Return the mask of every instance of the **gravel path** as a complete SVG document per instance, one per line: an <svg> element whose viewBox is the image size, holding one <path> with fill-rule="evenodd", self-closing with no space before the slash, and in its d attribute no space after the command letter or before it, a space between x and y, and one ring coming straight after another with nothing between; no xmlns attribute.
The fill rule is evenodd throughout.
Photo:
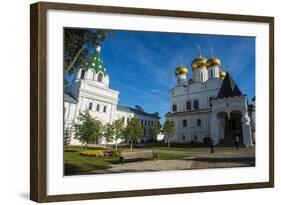
<svg viewBox="0 0 281 205"><path fill-rule="evenodd" d="M244 167L255 166L255 150L245 148L237 150L232 148L217 148L213 154L210 154L209 149L194 149L191 151L181 151L159 150L153 150L161 153L165 153L186 154L190 156L182 159L166 160L149 160L133 162L126 162L123 164L118 164L112 165L112 167L106 170L98 170L93 173L97 174L112 173L137 172L159 171L176 170L198 169L211 168L219 168L240 167Z"/></svg>
<svg viewBox="0 0 281 205"><path fill-rule="evenodd" d="M138 170L147 171L155 171L174 170L180 170L184 169L191 168L192 162L193 161L187 161L179 159L175 160L152 160L140 162L135 162L125 163L122 165L114 165L110 170L114 172L118 172L126 170L126 171L130 172Z"/></svg>

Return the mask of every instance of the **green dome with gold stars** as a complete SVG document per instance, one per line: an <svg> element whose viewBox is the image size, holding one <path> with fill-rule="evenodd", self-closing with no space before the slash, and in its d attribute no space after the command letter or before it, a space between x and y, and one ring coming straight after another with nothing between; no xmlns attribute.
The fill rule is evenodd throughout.
<svg viewBox="0 0 281 205"><path fill-rule="evenodd" d="M105 75L107 74L106 71L105 65L104 64L100 53L101 47L98 45L96 45L95 48L95 50L93 54L86 63L85 66L86 69L94 69L96 73L101 72Z"/></svg>

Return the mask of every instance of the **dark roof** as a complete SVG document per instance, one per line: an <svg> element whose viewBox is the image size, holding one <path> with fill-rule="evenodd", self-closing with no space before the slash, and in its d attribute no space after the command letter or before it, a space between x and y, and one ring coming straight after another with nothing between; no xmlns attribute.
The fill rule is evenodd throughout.
<svg viewBox="0 0 281 205"><path fill-rule="evenodd" d="M72 95L68 93L64 93L64 101L72 103L77 103L78 102Z"/></svg>
<svg viewBox="0 0 281 205"><path fill-rule="evenodd" d="M161 118L157 115L153 113L148 113L135 108L132 108L127 106L117 105L117 110L125 111L130 112L132 112L136 114L147 116L159 119Z"/></svg>
<svg viewBox="0 0 281 205"><path fill-rule="evenodd" d="M242 94L239 88L229 73L227 72L225 77L222 83L222 85L218 94L217 98L225 98L237 96L241 96Z"/></svg>

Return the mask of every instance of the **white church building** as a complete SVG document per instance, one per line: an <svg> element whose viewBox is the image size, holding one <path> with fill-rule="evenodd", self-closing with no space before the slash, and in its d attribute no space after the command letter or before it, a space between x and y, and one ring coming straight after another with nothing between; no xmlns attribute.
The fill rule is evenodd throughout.
<svg viewBox="0 0 281 205"><path fill-rule="evenodd" d="M169 91L170 101L170 110L165 116L167 120L172 121L175 127L175 132L169 141L177 143L203 142L204 137L211 137L215 144L231 144L235 142L236 135L238 136L240 144L247 146L253 146L253 124L255 120L249 117L248 103L247 96L242 93L230 74L221 70L221 61L213 55L208 59L202 56L200 51L199 56L194 59L191 64L192 68L192 78L188 80L187 76L189 70L181 64L175 71L176 83L175 87ZM250 117L254 116L253 112Z"/></svg>
<svg viewBox="0 0 281 205"><path fill-rule="evenodd" d="M72 84L64 90L64 129L69 131L71 137L70 142L71 145L77 145L81 143L78 140L74 139L74 135L72 131L73 123L76 122L80 112L87 111L88 109L93 118L98 120L104 125L118 119L123 119L125 127L130 118L136 117L143 126L144 128L144 135L141 141L146 141L150 139L148 128L153 124L159 124L159 120L160 118L157 113L146 113L140 106L136 106L136 108L127 107L127 106L118 105L118 98L119 92L109 88L110 79L101 56L101 48L98 44L94 52L85 65L80 68L75 74L75 78Z"/></svg>

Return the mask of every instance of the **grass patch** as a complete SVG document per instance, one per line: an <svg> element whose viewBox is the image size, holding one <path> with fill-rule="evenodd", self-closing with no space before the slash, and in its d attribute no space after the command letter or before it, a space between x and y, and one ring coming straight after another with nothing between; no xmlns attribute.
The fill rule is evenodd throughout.
<svg viewBox="0 0 281 205"><path fill-rule="evenodd" d="M111 168L112 165L122 163L119 161L119 157L113 156L104 157L88 156L80 155L80 151L83 150L80 146L66 146L64 149L64 163L65 175L85 174L89 174L95 171L99 170L103 170ZM156 150L157 156L158 154L157 160L163 160L180 159L188 156L189 155L170 153L158 153ZM88 147L89 150L113 150L109 148L97 147ZM125 148L121 149L122 150L123 150L130 151ZM137 150L141 150L139 149L134 149L133 151Z"/></svg>
<svg viewBox="0 0 281 205"><path fill-rule="evenodd" d="M158 160L168 160L177 159L181 159L187 157L189 157L189 155L178 154L168 153L158 153L156 152L158 156L157 157Z"/></svg>
<svg viewBox="0 0 281 205"><path fill-rule="evenodd" d="M64 155L65 175L83 174L90 173L97 170L101 170L110 168L112 164L117 163L118 163L119 159L118 157L103 157L105 158L100 157L90 156L84 156L79 154L81 150L79 146L67 146L69 147L65 147ZM102 148L92 147L88 149L100 150Z"/></svg>

